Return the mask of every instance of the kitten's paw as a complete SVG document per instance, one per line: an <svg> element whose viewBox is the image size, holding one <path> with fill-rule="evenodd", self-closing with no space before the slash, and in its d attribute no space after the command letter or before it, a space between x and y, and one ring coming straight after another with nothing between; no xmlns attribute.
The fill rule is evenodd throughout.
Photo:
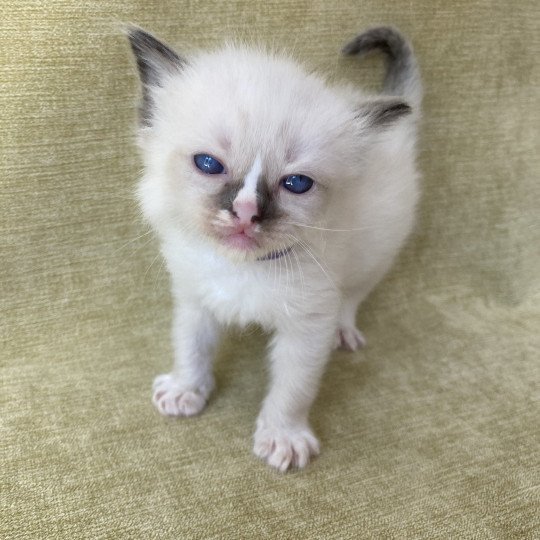
<svg viewBox="0 0 540 540"><path fill-rule="evenodd" d="M254 437L254 452L256 456L266 461L268 465L277 469L281 472L285 472L290 468L304 468L309 462L311 457L318 455L320 450L318 441L308 426L296 429L274 428L259 427L256 431Z"/></svg>
<svg viewBox="0 0 540 540"><path fill-rule="evenodd" d="M205 406L213 385L211 381L198 387L190 388L185 386L178 378L171 374L162 374L155 378L153 384L153 396L152 400L155 406L161 414L168 416L192 416L201 412Z"/></svg>
<svg viewBox="0 0 540 540"><path fill-rule="evenodd" d="M363 334L354 326L341 326L337 331L335 341L335 348L338 349L338 348L352 352L364 347L367 343Z"/></svg>

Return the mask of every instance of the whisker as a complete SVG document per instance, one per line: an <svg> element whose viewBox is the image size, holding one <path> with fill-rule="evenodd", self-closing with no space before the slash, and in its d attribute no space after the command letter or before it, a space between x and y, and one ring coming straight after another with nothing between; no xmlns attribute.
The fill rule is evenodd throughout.
<svg viewBox="0 0 540 540"><path fill-rule="evenodd" d="M295 258L299 273L300 277L301 284L302 290L302 296L305 297L305 283L303 270L301 266L299 258L293 246L293 247L287 255L288 257L291 251Z"/></svg>
<svg viewBox="0 0 540 540"><path fill-rule="evenodd" d="M165 263L165 258L162 257L162 259L159 267L157 273L154 283L153 292L155 293L159 284L159 279L163 268Z"/></svg>
<svg viewBox="0 0 540 540"><path fill-rule="evenodd" d="M153 232L152 230L149 230L144 233L130 240L118 248L113 251L113 254L115 254L126 247L130 244L144 237ZM142 244L145 245L147 244Z"/></svg>
<svg viewBox="0 0 540 540"><path fill-rule="evenodd" d="M304 250L312 259L318 266L330 283L334 289L338 290L338 287L319 261L312 252L304 241L289 233L289 236L293 239L297 241L298 245L304 249Z"/></svg>
<svg viewBox="0 0 540 540"><path fill-rule="evenodd" d="M281 286L282 278L282 264L281 257L279 257L275 259L278 261L279 265L279 278L278 285Z"/></svg>
<svg viewBox="0 0 540 540"><path fill-rule="evenodd" d="M129 253L124 257L123 261L125 261L136 254L136 253L140 251L154 241L154 237L152 236L146 241L142 244L136 247Z"/></svg>
<svg viewBox="0 0 540 540"><path fill-rule="evenodd" d="M289 267L289 262L288 260L287 253L286 251L283 257L286 271L286 285L285 290L287 296L289 293L289 274L290 276Z"/></svg>
<svg viewBox="0 0 540 540"><path fill-rule="evenodd" d="M157 255L156 255L151 263L147 269L143 277L143 280L145 280L147 275L151 268L159 257L161 256L161 253L159 251Z"/></svg>
<svg viewBox="0 0 540 540"><path fill-rule="evenodd" d="M352 232L372 229L375 227L365 227L349 229L336 229L320 227L309 225L293 222L285 222L286 224L300 227L305 228L323 231L334 232Z"/></svg>

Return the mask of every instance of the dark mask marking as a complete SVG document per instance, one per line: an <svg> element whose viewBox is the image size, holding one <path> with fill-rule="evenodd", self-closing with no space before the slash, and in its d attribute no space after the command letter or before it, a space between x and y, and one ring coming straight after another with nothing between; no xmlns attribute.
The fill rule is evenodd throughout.
<svg viewBox="0 0 540 540"><path fill-rule="evenodd" d="M256 191L256 198L258 209L258 218L254 221L261 222L279 217L279 212L277 203L275 198L271 192L263 176L261 176L257 182ZM216 196L216 201L219 208L226 210L234 215L233 203L245 182L241 181L239 182L233 182L225 184L223 188Z"/></svg>
<svg viewBox="0 0 540 540"><path fill-rule="evenodd" d="M265 177L261 175L258 180L256 190L256 196L260 221L275 219L279 216L279 211L275 196L271 192L266 181Z"/></svg>
<svg viewBox="0 0 540 540"><path fill-rule="evenodd" d="M217 195L217 203L219 208L227 210L233 214L233 203L238 193L243 187L243 182L226 183L222 190Z"/></svg>

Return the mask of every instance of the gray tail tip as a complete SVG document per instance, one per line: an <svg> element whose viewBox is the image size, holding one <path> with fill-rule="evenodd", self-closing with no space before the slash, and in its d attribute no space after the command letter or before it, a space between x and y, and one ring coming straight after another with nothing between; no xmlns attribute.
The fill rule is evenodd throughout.
<svg viewBox="0 0 540 540"><path fill-rule="evenodd" d="M399 30L392 26L379 26L371 28L360 34L344 46L341 51L343 55L361 55L366 54L374 49L378 49L390 55L395 54L397 48L401 48L407 44L407 40Z"/></svg>

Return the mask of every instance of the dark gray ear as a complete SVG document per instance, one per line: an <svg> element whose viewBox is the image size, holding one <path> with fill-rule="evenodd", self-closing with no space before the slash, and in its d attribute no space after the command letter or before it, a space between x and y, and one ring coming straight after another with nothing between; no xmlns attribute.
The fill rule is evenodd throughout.
<svg viewBox="0 0 540 540"><path fill-rule="evenodd" d="M407 103L397 98L381 98L365 102L357 109L358 113L357 118L361 119L365 122L367 127L380 128L385 128L394 124L398 119L411 113L412 109Z"/></svg>
<svg viewBox="0 0 540 540"><path fill-rule="evenodd" d="M131 26L127 30L127 35L134 55L136 59L140 78L142 85L142 102L140 108L140 120L142 125L150 126L151 122L153 106L151 91L151 86L162 86L162 80L165 75L176 72L181 71L186 62L173 50L150 34L139 28Z"/></svg>

